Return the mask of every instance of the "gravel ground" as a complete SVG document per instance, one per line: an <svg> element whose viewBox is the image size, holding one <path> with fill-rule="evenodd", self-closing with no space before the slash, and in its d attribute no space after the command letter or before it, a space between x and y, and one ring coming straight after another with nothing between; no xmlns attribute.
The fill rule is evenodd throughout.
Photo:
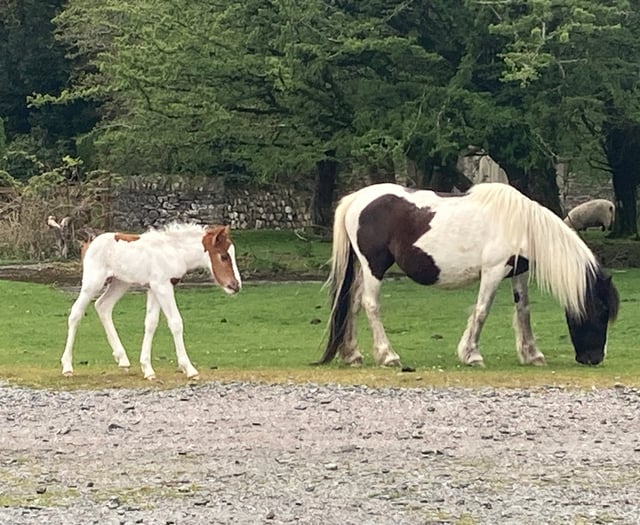
<svg viewBox="0 0 640 525"><path fill-rule="evenodd" d="M470 389L374 389L365 387L233 384L202 384L166 391L153 389L55 392L0 385L0 524L227 524L508 524L640 524L640 441L638 416L639 390L620 387L609 390L577 391L549 388L532 390Z"/></svg>

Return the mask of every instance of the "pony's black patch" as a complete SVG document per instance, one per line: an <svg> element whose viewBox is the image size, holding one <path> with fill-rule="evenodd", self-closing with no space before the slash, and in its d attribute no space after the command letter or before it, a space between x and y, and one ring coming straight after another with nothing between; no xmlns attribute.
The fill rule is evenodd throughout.
<svg viewBox="0 0 640 525"><path fill-rule="evenodd" d="M529 262L527 258L520 256L512 256L507 260L506 266L512 267L506 277L509 278L519 275L528 271L529 269Z"/></svg>
<svg viewBox="0 0 640 525"><path fill-rule="evenodd" d="M360 214L357 238L358 246L369 264L371 272L379 281L394 262L412 279L420 284L429 285L437 282L440 270L431 256L414 246L415 241L430 229L430 224L435 214L429 207L420 208L406 200L394 195L385 195L371 202Z"/></svg>

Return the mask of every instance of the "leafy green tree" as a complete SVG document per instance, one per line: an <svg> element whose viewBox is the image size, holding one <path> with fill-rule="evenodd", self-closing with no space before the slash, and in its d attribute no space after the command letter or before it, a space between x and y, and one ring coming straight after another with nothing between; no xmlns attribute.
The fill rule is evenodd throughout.
<svg viewBox="0 0 640 525"><path fill-rule="evenodd" d="M8 144L18 135L31 135L40 149L60 147L63 151L72 149L71 139L79 132L91 128L94 122L92 114L83 105L65 105L38 109L29 106L27 98L34 93L58 93L65 87L70 69L64 55L64 47L54 42L52 19L64 4L62 0L43 2L35 0L0 0L0 115L4 120ZM54 155L54 160L58 160L60 156Z"/></svg>
<svg viewBox="0 0 640 525"><path fill-rule="evenodd" d="M555 111L555 135L559 138L554 145L558 158L571 160L576 151L586 155L595 165L605 160L612 175L617 211L614 234L620 236L637 235L636 205L639 161L636 145L640 142L640 113L637 66L640 55L640 4L624 0L616 0L605 3L589 0L547 0L523 4L507 4L500 2L483 2L484 8L495 12L497 21L493 27L494 31L511 39L503 55L508 68L504 77L506 81L519 83L523 90L534 94L539 108L545 106Z"/></svg>

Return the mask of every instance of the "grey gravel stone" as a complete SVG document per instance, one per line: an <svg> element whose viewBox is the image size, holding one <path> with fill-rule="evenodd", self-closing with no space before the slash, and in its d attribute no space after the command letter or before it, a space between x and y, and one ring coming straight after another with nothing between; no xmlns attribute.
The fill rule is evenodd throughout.
<svg viewBox="0 0 640 525"><path fill-rule="evenodd" d="M379 389L350 386L232 384L193 385L175 390L42 391L0 384L0 524L222 524L438 524L640 524L640 426L638 420L639 390L618 385L613 389L584 391L547 388L524 390L490 389Z"/></svg>

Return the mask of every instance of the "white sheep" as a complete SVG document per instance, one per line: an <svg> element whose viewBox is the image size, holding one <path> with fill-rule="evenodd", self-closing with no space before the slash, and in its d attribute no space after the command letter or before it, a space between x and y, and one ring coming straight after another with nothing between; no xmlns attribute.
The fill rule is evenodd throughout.
<svg viewBox="0 0 640 525"><path fill-rule="evenodd" d="M605 199L593 199L576 206L569 211L563 222L577 231L585 230L590 227L601 227L602 231L606 229L611 229L615 215L615 207L613 203Z"/></svg>

